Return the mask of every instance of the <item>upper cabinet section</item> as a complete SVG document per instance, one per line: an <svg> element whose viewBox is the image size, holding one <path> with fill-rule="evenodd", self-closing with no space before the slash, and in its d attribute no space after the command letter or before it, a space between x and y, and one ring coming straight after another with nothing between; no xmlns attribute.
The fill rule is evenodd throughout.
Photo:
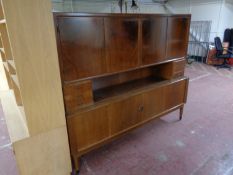
<svg viewBox="0 0 233 175"><path fill-rule="evenodd" d="M57 29L57 39L58 49L62 79L66 83L117 72L121 71L125 71L168 61L177 58L185 57L187 50L189 31L190 15L163 15L129 14L90 14L68 13L55 13L54 16L55 22Z"/></svg>
<svg viewBox="0 0 233 175"><path fill-rule="evenodd" d="M170 59L174 58L185 57L187 53L187 49L189 36L190 20L190 17L188 16L172 16L168 18L167 38L167 58Z"/></svg>
<svg viewBox="0 0 233 175"><path fill-rule="evenodd" d="M98 75L106 72L106 64L104 50L104 22L103 18L95 17L65 17L58 19L58 31L59 29L58 35L60 47L60 51L59 53L61 58L62 76L64 81L70 81L82 78Z"/></svg>

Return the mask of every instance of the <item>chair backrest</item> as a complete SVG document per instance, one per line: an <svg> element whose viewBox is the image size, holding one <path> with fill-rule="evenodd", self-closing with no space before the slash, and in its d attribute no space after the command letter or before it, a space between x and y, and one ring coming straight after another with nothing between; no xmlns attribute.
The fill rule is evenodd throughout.
<svg viewBox="0 0 233 175"><path fill-rule="evenodd" d="M222 40L218 37L215 37L214 39L216 51L217 51L217 55L222 54L223 54L223 47L221 41Z"/></svg>

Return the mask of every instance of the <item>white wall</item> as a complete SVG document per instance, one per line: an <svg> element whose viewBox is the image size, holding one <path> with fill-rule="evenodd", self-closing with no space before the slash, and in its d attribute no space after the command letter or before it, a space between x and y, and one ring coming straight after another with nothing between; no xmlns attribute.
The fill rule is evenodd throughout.
<svg viewBox="0 0 233 175"><path fill-rule="evenodd" d="M75 12L80 12L99 13L120 13L120 9L117 1L110 1L112 0L107 1L97 2L93 1L91 2L66 0L67 1L61 0L53 0L53 9L56 11ZM166 8L162 5L153 3L139 3L140 9L135 12L139 13L166 13L168 12ZM128 9L127 7L128 13L134 13L134 11L131 10L131 0L128 0ZM125 12L125 7L123 7L123 12Z"/></svg>
<svg viewBox="0 0 233 175"><path fill-rule="evenodd" d="M231 0L232 1L227 1L225 2L222 10L222 14L220 19L219 28L219 33L222 38L224 33L224 32L226 28L233 28L233 1Z"/></svg>
<svg viewBox="0 0 233 175"><path fill-rule="evenodd" d="M166 6L167 10L164 6L158 4L152 5L152 3L146 4L140 4L140 9L139 13L169 13L169 11L176 13L192 13L192 21L201 21L205 20L212 21L211 33L210 37L212 42L215 36L223 37L224 30L227 28L233 28L233 0L169 0ZM113 3L111 0L103 2L94 2L76 1L72 2L71 0L66 0L64 4L64 0L53 0L61 3L54 3L54 9L59 11L74 12L93 12L102 13L119 13L120 11L119 7L117 2ZM128 13L132 13L131 9L130 11L131 0L128 0Z"/></svg>
<svg viewBox="0 0 233 175"><path fill-rule="evenodd" d="M212 42L214 38L214 37L219 36L223 39L223 35L226 28L233 28L233 0L169 0L168 5L173 12L176 13L191 13L192 15L192 21L201 21L205 20L212 21L211 33L210 38Z"/></svg>

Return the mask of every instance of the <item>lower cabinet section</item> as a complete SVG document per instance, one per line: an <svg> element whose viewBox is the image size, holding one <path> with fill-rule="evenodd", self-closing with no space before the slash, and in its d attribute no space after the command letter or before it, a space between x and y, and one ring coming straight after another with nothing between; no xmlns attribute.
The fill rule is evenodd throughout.
<svg viewBox="0 0 233 175"><path fill-rule="evenodd" d="M186 100L188 81L185 77L177 80L161 82L156 84L151 87L147 87L129 95L125 95L116 99L107 100L103 103L84 109L84 111L72 116L68 116L67 121L71 147L71 151L73 156L79 156L101 144L117 136L154 118L162 116L164 114L183 107Z"/></svg>

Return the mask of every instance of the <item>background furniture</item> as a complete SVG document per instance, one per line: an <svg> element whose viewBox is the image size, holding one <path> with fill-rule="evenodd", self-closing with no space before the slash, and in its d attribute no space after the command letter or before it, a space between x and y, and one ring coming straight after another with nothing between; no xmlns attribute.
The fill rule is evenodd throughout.
<svg viewBox="0 0 233 175"><path fill-rule="evenodd" d="M57 41L65 107L71 152L76 170L79 170L79 157L89 151L104 144L129 131L147 122L177 109L180 109L180 119L181 119L185 102L187 97L188 80L184 75L185 60L188 42L190 19L190 15L154 15L132 14L89 14L67 13L54 13L55 26L56 26Z"/></svg>
<svg viewBox="0 0 233 175"><path fill-rule="evenodd" d="M46 0L2 0L0 10L0 31L1 35L0 50L9 86L13 90L5 91L0 93L1 101L15 155L20 175L30 175L34 174L41 175L68 175L71 171L71 164L63 100L62 95L61 80L60 80L58 60L54 28L50 1Z"/></svg>
<svg viewBox="0 0 233 175"><path fill-rule="evenodd" d="M226 49L227 53L225 55L224 50L224 49L222 45L221 41L219 37L215 37L214 41L215 41L216 54L216 58L218 59L222 59L224 60L222 64L218 65L216 65L217 69L222 68L226 68L231 69L231 65L228 64L229 57L230 58L231 58L233 53L231 52L233 51L227 50Z"/></svg>

